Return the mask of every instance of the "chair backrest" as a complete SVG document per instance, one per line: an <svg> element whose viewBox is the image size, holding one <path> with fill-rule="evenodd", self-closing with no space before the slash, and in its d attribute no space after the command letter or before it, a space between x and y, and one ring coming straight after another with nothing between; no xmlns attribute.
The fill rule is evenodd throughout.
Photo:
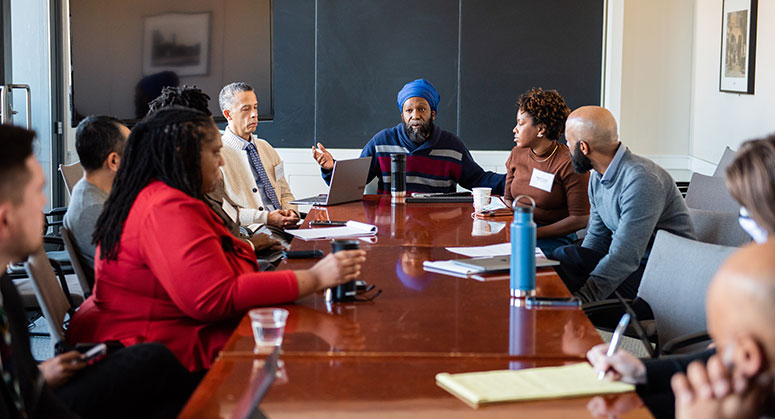
<svg viewBox="0 0 775 419"><path fill-rule="evenodd" d="M738 221L739 213L709 211L692 208L689 211L698 239L701 242L733 247L738 247L751 241L750 237L741 227Z"/></svg>
<svg viewBox="0 0 775 419"><path fill-rule="evenodd" d="M72 309L56 276L45 251L41 247L28 258L24 265L28 275L32 280L33 288L50 331L53 345L65 339L64 325L66 317Z"/></svg>
<svg viewBox="0 0 775 419"><path fill-rule="evenodd" d="M70 259L71 264L81 286L82 291L84 292L84 299L91 295L94 280L93 275L93 270L88 270L84 268L83 261L80 250L77 246L70 230L63 226L62 226L60 230L65 247Z"/></svg>
<svg viewBox="0 0 775 419"><path fill-rule="evenodd" d="M657 234L641 282L638 295L648 303L653 312L660 346L672 339L706 330L705 301L708 285L721 264L736 248L703 243L685 238L660 230Z"/></svg>
<svg viewBox="0 0 775 419"><path fill-rule="evenodd" d="M72 192L74 186L83 176L83 169L79 161L74 163L67 165L60 164L58 169L62 176L69 196Z"/></svg>
<svg viewBox="0 0 775 419"><path fill-rule="evenodd" d="M729 146L727 146L713 174L714 177L719 177L724 178L726 169L736 157L737 152L732 150Z"/></svg>
<svg viewBox="0 0 775 419"><path fill-rule="evenodd" d="M719 212L729 212L738 213L740 206L731 196L728 191L723 177L716 177L708 176L697 173L693 173L688 188L685 200L688 207L703 210Z"/></svg>

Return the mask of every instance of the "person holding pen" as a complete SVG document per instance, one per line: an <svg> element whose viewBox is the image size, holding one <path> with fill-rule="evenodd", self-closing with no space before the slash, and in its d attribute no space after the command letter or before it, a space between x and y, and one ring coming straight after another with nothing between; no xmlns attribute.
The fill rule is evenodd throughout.
<svg viewBox="0 0 775 419"><path fill-rule="evenodd" d="M775 336L769 323L775 316L775 261L772 257L775 252L775 209L771 205L775 198L775 134L763 139L748 141L741 146L737 157L726 170L726 178L729 191L744 209L740 224L760 245L746 247L734 254L720 269L709 288L707 304L708 329L718 347L695 353L674 357L642 360L623 350L618 350L612 355L606 355L607 345L597 345L588 352L587 357L597 371L605 373L606 378L638 385L638 391L652 408L648 400L657 401L672 414L673 400L672 391L676 393L675 414L679 417L728 417L722 406L736 404L739 417L752 417L775 412L763 410L763 406L774 406L772 380L775 375Z"/></svg>
<svg viewBox="0 0 775 419"><path fill-rule="evenodd" d="M568 147L558 141L565 128L565 123L570 111L563 98L556 90L533 89L522 94L517 101L516 124L513 129L515 146L505 164L507 170L504 199L509 206L518 195L527 195L535 199L534 219L537 224L537 245L547 256L558 247L571 244L577 240L576 231L586 227L589 217L590 205L587 193L589 173L578 173L574 171Z"/></svg>

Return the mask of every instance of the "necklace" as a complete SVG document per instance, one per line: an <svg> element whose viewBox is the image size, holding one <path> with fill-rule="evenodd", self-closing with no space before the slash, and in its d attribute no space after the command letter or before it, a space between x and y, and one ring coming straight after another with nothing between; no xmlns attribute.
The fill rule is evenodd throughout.
<svg viewBox="0 0 775 419"><path fill-rule="evenodd" d="M541 162L545 162L551 158L554 155L558 148L558 143L555 142L555 146L553 150L548 157L547 157L542 160L537 160L535 152L531 149L530 148L531 154L531 158L535 161L541 163Z"/></svg>

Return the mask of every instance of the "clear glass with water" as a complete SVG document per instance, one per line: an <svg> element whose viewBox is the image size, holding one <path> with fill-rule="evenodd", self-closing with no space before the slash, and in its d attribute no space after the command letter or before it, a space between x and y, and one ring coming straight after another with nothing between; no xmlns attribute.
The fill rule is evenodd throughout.
<svg viewBox="0 0 775 419"><path fill-rule="evenodd" d="M288 311L280 308L262 308L260 309L253 309L249 311L254 337L255 343L257 347L268 347L279 346L282 344L284 329L288 315Z"/></svg>

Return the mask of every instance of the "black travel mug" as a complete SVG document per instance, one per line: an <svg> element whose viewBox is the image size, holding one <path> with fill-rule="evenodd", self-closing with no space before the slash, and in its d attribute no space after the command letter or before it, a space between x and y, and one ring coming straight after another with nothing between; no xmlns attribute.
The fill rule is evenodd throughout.
<svg viewBox="0 0 775 419"><path fill-rule="evenodd" d="M334 302L339 302L354 301L356 296L356 285L355 280L351 280L351 281L341 284L333 288L330 288L325 291L325 299L327 303ZM359 241L355 240L331 240L332 253L336 253L345 250L356 250L360 248Z"/></svg>
<svg viewBox="0 0 775 419"><path fill-rule="evenodd" d="M391 154L391 187L392 203L404 203L404 200L406 192L406 154Z"/></svg>

